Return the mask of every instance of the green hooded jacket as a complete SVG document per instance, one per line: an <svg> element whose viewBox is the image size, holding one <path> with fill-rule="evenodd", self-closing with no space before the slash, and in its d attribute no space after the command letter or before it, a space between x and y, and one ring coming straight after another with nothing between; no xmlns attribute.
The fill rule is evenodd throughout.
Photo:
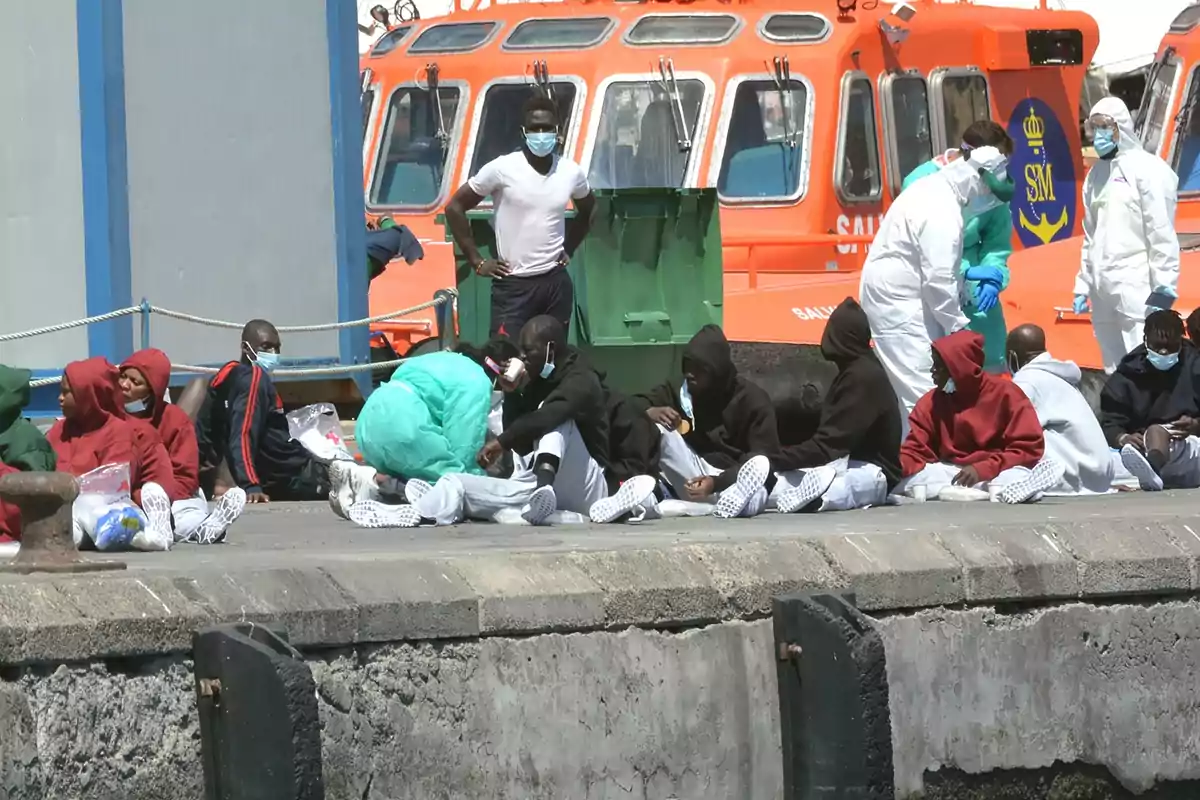
<svg viewBox="0 0 1200 800"><path fill-rule="evenodd" d="M0 365L0 463L25 471L54 471L56 467L55 454L45 436L30 422L22 417L23 409L28 405L30 398L30 371Z"/></svg>
<svg viewBox="0 0 1200 800"><path fill-rule="evenodd" d="M972 266L995 266L1003 273L1002 292L1007 289L1009 282L1008 258L1012 251L1012 227L1010 206L1006 202L968 220L964 227L963 258L959 274L964 274ZM963 307L963 312L970 320L969 329L983 335L985 342L985 368L992 372L1006 369L1006 341L1007 331L1001 302L985 313L978 310L971 301ZM902 191L919 179L936 173L941 169L936 160L931 160L913 170L902 182ZM974 281L964 281L969 297L974 298L977 285Z"/></svg>
<svg viewBox="0 0 1200 800"><path fill-rule="evenodd" d="M491 408L492 385L484 370L468 357L454 352L436 352L406 360L395 372L389 381L372 392L356 422L356 440L367 464L388 475L435 482L446 473L484 474L474 460L486 437L488 414Z"/></svg>

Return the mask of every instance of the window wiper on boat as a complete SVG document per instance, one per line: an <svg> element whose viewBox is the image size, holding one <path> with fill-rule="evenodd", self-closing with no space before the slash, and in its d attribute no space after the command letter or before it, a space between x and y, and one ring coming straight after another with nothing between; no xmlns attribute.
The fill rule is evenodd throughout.
<svg viewBox="0 0 1200 800"><path fill-rule="evenodd" d="M673 61L670 57L660 56L658 63L661 86L668 95L672 112L672 123L680 151L685 152L690 152L693 145L683 108L681 95L676 77Z"/></svg>

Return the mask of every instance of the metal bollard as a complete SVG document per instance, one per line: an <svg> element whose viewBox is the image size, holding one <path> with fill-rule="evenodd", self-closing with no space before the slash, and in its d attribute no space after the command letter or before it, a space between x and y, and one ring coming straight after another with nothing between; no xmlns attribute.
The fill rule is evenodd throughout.
<svg viewBox="0 0 1200 800"><path fill-rule="evenodd" d="M0 571L27 574L35 572L84 572L126 569L126 564L120 561L83 559L76 549L72 537L72 503L78 494L78 484L72 475L56 472L19 472L0 477L0 499L17 506L20 510L22 523L21 546L17 555L6 564L0 564Z"/></svg>
<svg viewBox="0 0 1200 800"><path fill-rule="evenodd" d="M193 634L194 667L201 736L201 748L207 800L324 800L319 716L315 685L308 665L286 639L286 634L257 625L243 623L206 628Z"/></svg>
<svg viewBox="0 0 1200 800"><path fill-rule="evenodd" d="M435 292L434 299L445 297L447 301L435 307L435 313L439 342L439 349L444 351L454 350L458 344L458 338L456 308L457 292L449 289L440 289Z"/></svg>
<svg viewBox="0 0 1200 800"><path fill-rule="evenodd" d="M868 619L854 607L854 595L794 594L774 598L773 617L784 766L784 800L891 800L894 796L893 752L885 655L882 640Z"/></svg>

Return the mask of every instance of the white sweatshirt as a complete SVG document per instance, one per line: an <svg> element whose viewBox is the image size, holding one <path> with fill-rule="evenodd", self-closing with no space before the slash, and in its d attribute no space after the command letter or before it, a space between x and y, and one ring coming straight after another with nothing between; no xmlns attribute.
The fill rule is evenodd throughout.
<svg viewBox="0 0 1200 800"><path fill-rule="evenodd" d="M1046 448L1045 455L1062 463L1065 469L1061 485L1047 494L1065 495L1106 493L1111 490L1113 478L1113 460L1105 437L1097 419L1078 387L1082 373L1074 362L1056 360L1046 352L1031 360L1013 376L1013 382L1026 393L1034 407L1044 431Z"/></svg>

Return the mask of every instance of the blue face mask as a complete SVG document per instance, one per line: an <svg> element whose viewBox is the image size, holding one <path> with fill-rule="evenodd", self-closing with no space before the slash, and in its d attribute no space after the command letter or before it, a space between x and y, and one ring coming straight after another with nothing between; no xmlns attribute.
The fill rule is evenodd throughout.
<svg viewBox="0 0 1200 800"><path fill-rule="evenodd" d="M278 365L280 360L280 355L276 353L263 352L256 354L255 363L265 371L269 373L274 371Z"/></svg>
<svg viewBox="0 0 1200 800"><path fill-rule="evenodd" d="M548 379L553 373L556 365L550 361L550 346L547 345L546 357L545 362L542 367L539 374L542 379Z"/></svg>
<svg viewBox="0 0 1200 800"><path fill-rule="evenodd" d="M942 388L942 391L947 394L954 394L956 391L956 385L953 379L949 378L946 383Z"/></svg>
<svg viewBox="0 0 1200 800"><path fill-rule="evenodd" d="M525 138L526 146L533 155L540 157L544 157L549 155L555 150L557 143L557 133L553 131L547 132L525 132Z"/></svg>
<svg viewBox="0 0 1200 800"><path fill-rule="evenodd" d="M1171 369L1177 365L1179 360L1180 354L1178 351L1170 354L1161 354L1152 350L1147 349L1147 359L1152 367L1160 371L1166 371Z"/></svg>
<svg viewBox="0 0 1200 800"><path fill-rule="evenodd" d="M1093 139L1093 146L1097 154L1102 157L1110 154L1116 149L1117 145L1114 139L1113 131L1110 129L1099 128L1094 130Z"/></svg>
<svg viewBox="0 0 1200 800"><path fill-rule="evenodd" d="M680 405L686 417L690 420L694 421L694 406L686 380L682 384L680 391Z"/></svg>
<svg viewBox="0 0 1200 800"><path fill-rule="evenodd" d="M148 403L147 399L143 398L144 399L132 401L125 403L125 411L132 414L137 414L145 412L148 407Z"/></svg>

